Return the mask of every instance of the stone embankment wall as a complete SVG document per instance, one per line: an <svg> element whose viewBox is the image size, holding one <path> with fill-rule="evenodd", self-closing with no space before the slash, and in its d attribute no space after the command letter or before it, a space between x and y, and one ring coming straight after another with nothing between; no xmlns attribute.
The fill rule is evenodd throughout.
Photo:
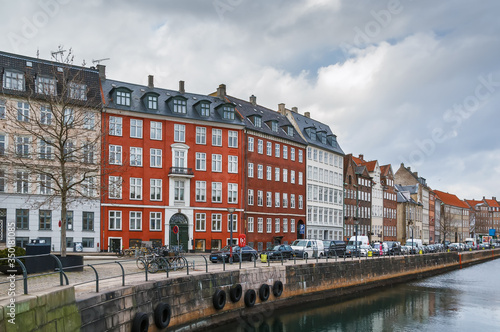
<svg viewBox="0 0 500 332"><path fill-rule="evenodd" d="M258 321L264 316L272 315L273 311L279 308L330 297L336 297L386 285L402 282L433 275L473 264L500 257L500 250L461 253L444 253L440 254L362 259L358 260L321 261L305 264L298 260L296 265L282 265L277 263L260 267L224 272L192 275L122 287L112 291L80 297L75 301L72 287L62 288L53 294L63 292L65 296L48 294L37 296L19 297L16 321L28 317L25 328L17 331L32 331L36 329L59 332L76 330L73 324L77 324L81 331L132 331L132 322L137 313L146 313L149 317L149 331L166 331L156 328L154 320L154 311L161 302L171 306L171 319L168 327L168 331L191 331L236 320L245 325ZM238 283L242 286L243 296L248 289L256 290L256 294L263 283L272 286L277 279L283 283L284 291L280 297L276 297L271 293L267 301L262 302L257 294L255 306L246 309L243 297L235 304L230 300L229 289ZM213 303L213 295L219 288L227 293L226 305L220 310L215 309ZM0 312L1 318L0 331L11 331L7 327L6 318L7 308L5 304ZM75 317L76 310L80 312L80 317ZM58 296L62 297L60 301L53 301Z"/></svg>

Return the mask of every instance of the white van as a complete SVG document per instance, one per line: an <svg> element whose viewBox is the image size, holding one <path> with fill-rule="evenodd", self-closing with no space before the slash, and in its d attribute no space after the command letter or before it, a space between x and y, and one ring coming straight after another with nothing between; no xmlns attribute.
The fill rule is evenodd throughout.
<svg viewBox="0 0 500 332"><path fill-rule="evenodd" d="M419 250L423 250L423 246L422 241L421 239L407 239L406 244L407 247L412 248L413 251L417 253L418 253Z"/></svg>
<svg viewBox="0 0 500 332"><path fill-rule="evenodd" d="M302 255L303 258L313 257L317 257L321 258L325 256L324 247L323 241L319 240L311 239L296 239L291 245L292 249L294 249L297 255L300 256Z"/></svg>
<svg viewBox="0 0 500 332"><path fill-rule="evenodd" d="M358 242L357 246L364 245L369 245L369 241L368 236L352 236L349 241L347 245L354 246L356 246L356 241Z"/></svg>

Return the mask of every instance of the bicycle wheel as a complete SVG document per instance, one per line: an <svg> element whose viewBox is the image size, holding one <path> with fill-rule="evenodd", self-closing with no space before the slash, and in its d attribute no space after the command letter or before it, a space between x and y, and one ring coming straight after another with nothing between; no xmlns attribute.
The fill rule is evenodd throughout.
<svg viewBox="0 0 500 332"><path fill-rule="evenodd" d="M148 265L148 272L153 273L157 273L159 270L159 265L157 261L156 260L151 262Z"/></svg>
<svg viewBox="0 0 500 332"><path fill-rule="evenodd" d="M170 263L172 268L175 270L182 269L185 267L185 262L183 258L181 257L174 257Z"/></svg>
<svg viewBox="0 0 500 332"><path fill-rule="evenodd" d="M136 263L137 267L141 270L144 270L146 265L146 261L142 258L138 258L136 261Z"/></svg>

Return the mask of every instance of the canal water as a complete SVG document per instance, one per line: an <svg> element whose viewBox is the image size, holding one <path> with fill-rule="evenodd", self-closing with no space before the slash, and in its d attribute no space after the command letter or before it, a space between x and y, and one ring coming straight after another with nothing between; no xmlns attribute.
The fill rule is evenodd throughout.
<svg viewBox="0 0 500 332"><path fill-rule="evenodd" d="M350 331L436 331L440 332L453 331L500 331L500 259L498 259L459 270L409 283L362 293L350 298L345 298L337 302L333 299L278 310L268 309L263 312L256 311L252 316L241 317L237 322L210 330L216 332L245 331L294 332L298 331L317 332Z"/></svg>

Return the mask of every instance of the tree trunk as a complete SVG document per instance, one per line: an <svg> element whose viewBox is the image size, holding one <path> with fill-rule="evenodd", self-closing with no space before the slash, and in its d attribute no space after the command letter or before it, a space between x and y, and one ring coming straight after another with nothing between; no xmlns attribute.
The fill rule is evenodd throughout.
<svg viewBox="0 0 500 332"><path fill-rule="evenodd" d="M66 257L66 226L67 216L66 218L67 210L67 205L66 192L63 191L61 194L61 242L60 247L61 257Z"/></svg>

